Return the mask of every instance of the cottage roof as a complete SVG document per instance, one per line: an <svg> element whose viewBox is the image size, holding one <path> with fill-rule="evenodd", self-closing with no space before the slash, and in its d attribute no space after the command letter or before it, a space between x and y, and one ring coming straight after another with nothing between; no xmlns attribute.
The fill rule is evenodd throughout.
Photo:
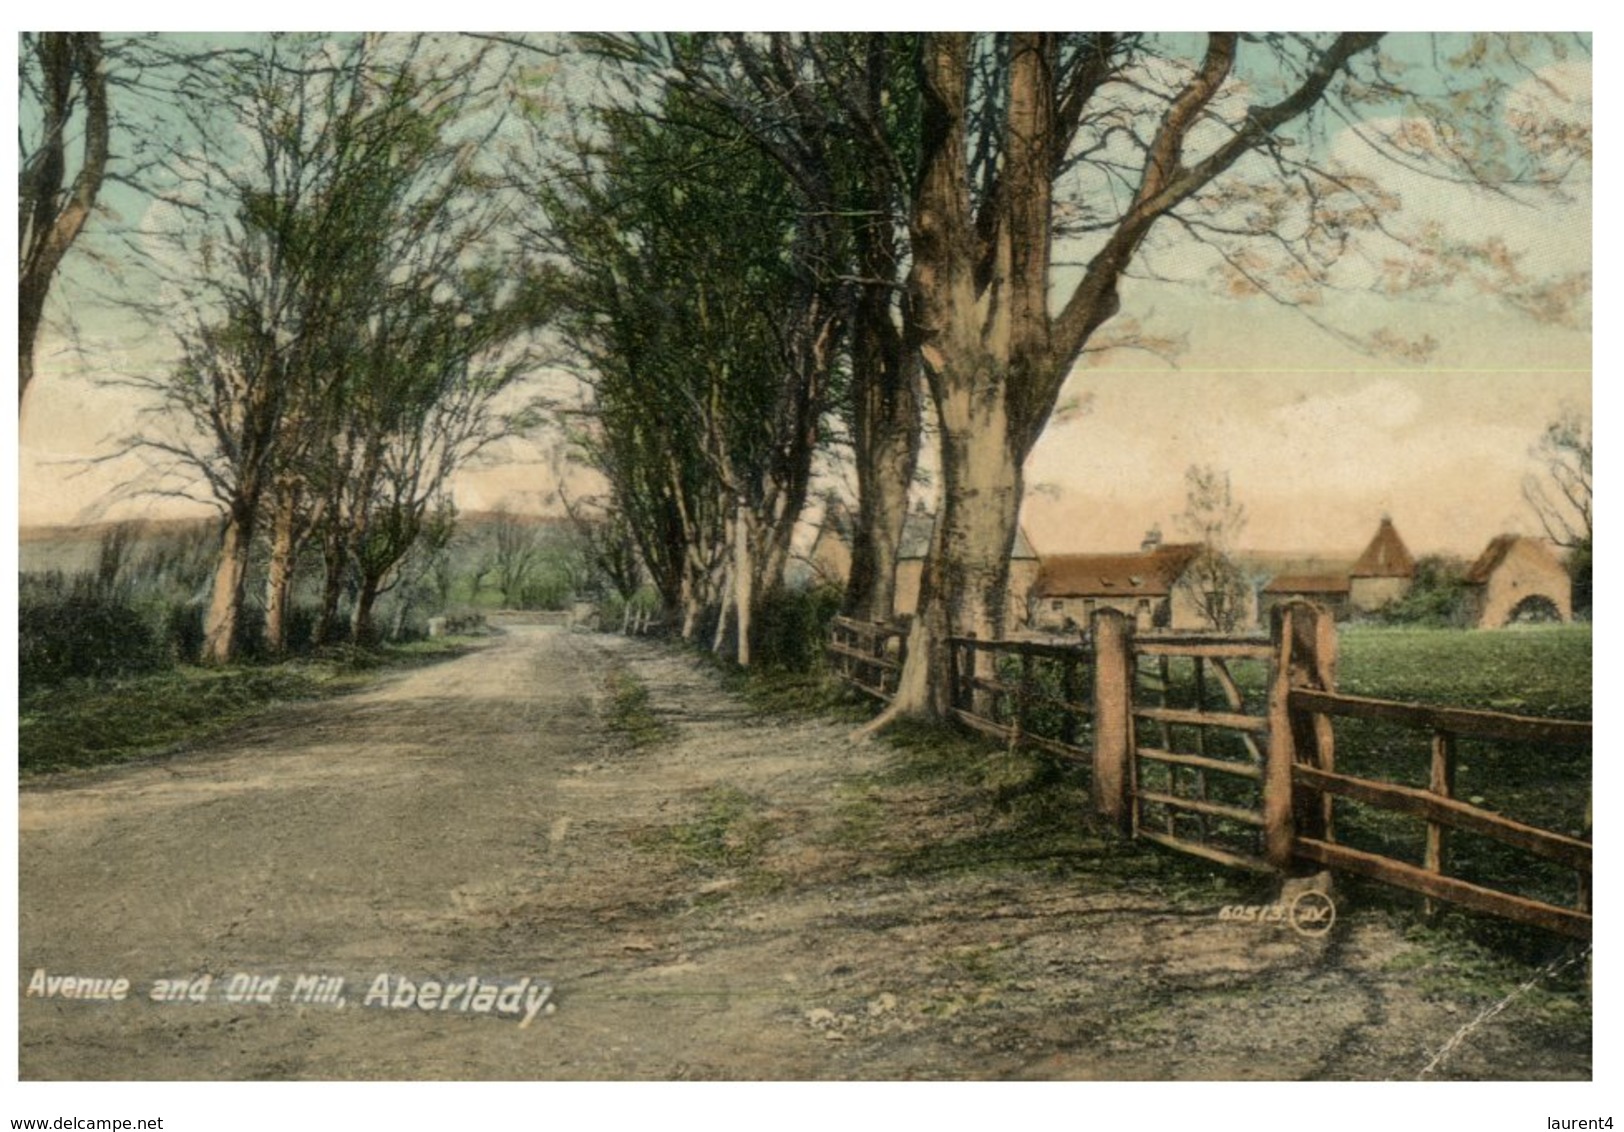
<svg viewBox="0 0 1624 1132"><path fill-rule="evenodd" d="M1274 577L1262 591L1267 594L1347 594L1350 590L1350 577L1345 573L1331 574L1284 574Z"/></svg>
<svg viewBox="0 0 1624 1132"><path fill-rule="evenodd" d="M1055 555L1044 559L1035 591L1042 597L1115 597L1130 596L1165 597L1201 549L1200 544L1167 544L1150 551L1111 554Z"/></svg>
<svg viewBox="0 0 1624 1132"><path fill-rule="evenodd" d="M1560 570L1561 565L1540 540L1513 534L1505 534L1494 537L1468 570L1464 579L1468 584L1479 585L1486 584L1508 555L1521 543L1534 553L1548 560L1553 569Z"/></svg>
<svg viewBox="0 0 1624 1132"><path fill-rule="evenodd" d="M1390 518L1384 515L1377 532L1350 571L1351 577L1413 577L1415 570L1415 560L1396 531Z"/></svg>

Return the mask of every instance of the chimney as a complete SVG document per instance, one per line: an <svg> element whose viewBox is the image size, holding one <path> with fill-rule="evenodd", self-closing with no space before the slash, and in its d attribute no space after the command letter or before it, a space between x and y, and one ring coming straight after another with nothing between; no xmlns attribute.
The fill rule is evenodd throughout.
<svg viewBox="0 0 1624 1132"><path fill-rule="evenodd" d="M1148 553L1161 548L1163 536L1158 524L1153 526L1147 531L1141 544L1141 551Z"/></svg>

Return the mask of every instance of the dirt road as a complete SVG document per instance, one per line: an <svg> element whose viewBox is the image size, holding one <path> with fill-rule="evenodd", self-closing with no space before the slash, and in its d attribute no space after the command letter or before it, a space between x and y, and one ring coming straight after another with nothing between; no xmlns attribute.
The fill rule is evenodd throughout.
<svg viewBox="0 0 1624 1132"><path fill-rule="evenodd" d="M20 1075L26 1079L1339 1078L1590 1078L1587 1015L1555 996L1528 995L1438 1054L1487 1005L1435 973L1387 920L1348 913L1326 938L1220 919L1223 892L1206 899L1088 884L1028 861L1002 867L898 869L895 861L920 845L997 834L997 813L942 806L930 786L885 778L889 746L852 743L840 722L758 718L693 662L644 642L515 624L473 655L397 677L363 695L284 710L211 746L163 762L27 783L20 796ZM637 748L605 725L606 678L616 670L646 685L671 738Z"/></svg>

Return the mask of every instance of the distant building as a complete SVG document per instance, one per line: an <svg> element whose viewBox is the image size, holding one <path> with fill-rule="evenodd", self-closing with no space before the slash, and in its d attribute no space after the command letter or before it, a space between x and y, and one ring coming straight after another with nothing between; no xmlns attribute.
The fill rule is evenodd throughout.
<svg viewBox="0 0 1624 1132"><path fill-rule="evenodd" d="M895 583L894 614L899 617L912 615L917 609L923 569L934 531L935 515L919 504L906 517L899 547ZM851 569L851 543L853 518L844 504L836 500L827 506L823 523L807 555L815 576L831 584L844 585ZM1018 527L1009 565L1007 608L1011 624L1024 623L1028 607L1028 598L1039 572L1039 559L1024 531Z"/></svg>
<svg viewBox="0 0 1624 1132"><path fill-rule="evenodd" d="M1516 535L1502 535L1493 539L1467 572L1469 611L1473 625L1482 628L1497 628L1513 622L1528 620L1568 621L1572 619L1571 578L1561 562L1540 540Z"/></svg>
<svg viewBox="0 0 1624 1132"><path fill-rule="evenodd" d="M1044 558L1032 596L1031 627L1052 632L1068 632L1086 628L1095 610L1112 608L1131 618L1139 632L1159 628L1206 628L1192 595L1179 593L1179 582L1201 552L1201 544L1162 544L1158 532L1151 532L1137 553L1051 555Z"/></svg>
<svg viewBox="0 0 1624 1132"><path fill-rule="evenodd" d="M1338 619L1345 619L1350 613L1350 577L1346 571L1329 573L1280 574L1271 578L1263 588L1261 598L1262 610L1267 611L1275 605L1294 600L1308 601L1323 606Z"/></svg>
<svg viewBox="0 0 1624 1132"><path fill-rule="evenodd" d="M1340 566L1321 561L1310 568L1297 568L1302 564L1285 562L1264 573L1269 579L1261 591L1261 606L1264 611L1289 600L1305 600L1324 606L1339 619L1371 613L1401 599L1410 591L1415 575L1415 560L1389 517L1384 515L1373 538L1353 563Z"/></svg>
<svg viewBox="0 0 1624 1132"><path fill-rule="evenodd" d="M1384 515L1376 534L1349 572L1349 604L1353 612L1364 613L1373 612L1401 599L1408 593L1415 575L1415 560L1399 535L1389 516Z"/></svg>

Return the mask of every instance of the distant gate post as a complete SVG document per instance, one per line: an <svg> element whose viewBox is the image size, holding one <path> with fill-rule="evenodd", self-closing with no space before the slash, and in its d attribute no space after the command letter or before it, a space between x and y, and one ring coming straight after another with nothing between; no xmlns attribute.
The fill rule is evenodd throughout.
<svg viewBox="0 0 1624 1132"><path fill-rule="evenodd" d="M1094 647L1093 789L1097 811L1124 832L1131 830L1131 775L1133 752L1133 671L1132 624L1119 610L1097 609L1090 620Z"/></svg>

